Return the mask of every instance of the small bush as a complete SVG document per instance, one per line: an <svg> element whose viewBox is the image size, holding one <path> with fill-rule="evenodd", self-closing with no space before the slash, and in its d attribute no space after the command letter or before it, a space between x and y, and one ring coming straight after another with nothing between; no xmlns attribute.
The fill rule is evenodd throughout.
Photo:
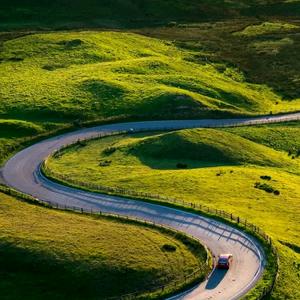
<svg viewBox="0 0 300 300"><path fill-rule="evenodd" d="M176 167L179 169L186 169L187 168L187 164L185 163L177 163Z"/></svg>
<svg viewBox="0 0 300 300"><path fill-rule="evenodd" d="M76 144L76 146L81 147L83 147L87 146L87 141L84 141L78 140Z"/></svg>
<svg viewBox="0 0 300 300"><path fill-rule="evenodd" d="M103 160L105 161L101 161L99 164L99 166L104 167L109 166L111 164L111 160Z"/></svg>
<svg viewBox="0 0 300 300"><path fill-rule="evenodd" d="M18 57L12 57L8 59L8 61L15 62L19 62L24 60L24 58Z"/></svg>
<svg viewBox="0 0 300 300"><path fill-rule="evenodd" d="M221 176L225 174L225 172L223 171L218 171L220 172L216 173L216 176ZM231 173L232 173L232 172L231 171Z"/></svg>
<svg viewBox="0 0 300 300"><path fill-rule="evenodd" d="M168 244L164 244L162 247L162 250L168 252L175 252L176 250L176 246Z"/></svg>
<svg viewBox="0 0 300 300"><path fill-rule="evenodd" d="M280 195L280 191L279 190L275 190L271 185L264 183L256 182L254 187L258 189L266 191L268 193L273 193L275 195Z"/></svg>
<svg viewBox="0 0 300 300"><path fill-rule="evenodd" d="M53 71L57 69L64 68L65 68L65 65L61 64L50 64L52 65L47 64L47 65L42 66L42 69L49 71Z"/></svg>
<svg viewBox="0 0 300 300"><path fill-rule="evenodd" d="M73 39L75 40L71 40L67 41L65 40L58 42L59 45L63 45L67 48L71 48L79 46L83 44L83 41L79 39Z"/></svg>
<svg viewBox="0 0 300 300"><path fill-rule="evenodd" d="M66 45L69 47L75 47L80 45L83 44L83 41L79 39L73 39L75 40L68 41Z"/></svg>
<svg viewBox="0 0 300 300"><path fill-rule="evenodd" d="M109 147L103 150L103 154L108 155L110 155L114 153L117 149L114 147Z"/></svg>
<svg viewBox="0 0 300 300"><path fill-rule="evenodd" d="M265 175L259 177L261 178L261 179L270 181L272 179L271 176Z"/></svg>
<svg viewBox="0 0 300 300"><path fill-rule="evenodd" d="M269 193L273 193L274 191L273 187L265 183L256 182L255 184L255 188L263 190Z"/></svg>

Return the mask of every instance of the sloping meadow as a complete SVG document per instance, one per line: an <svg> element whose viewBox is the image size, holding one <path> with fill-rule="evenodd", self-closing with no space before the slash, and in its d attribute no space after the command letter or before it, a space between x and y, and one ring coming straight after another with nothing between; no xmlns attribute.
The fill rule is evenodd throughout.
<svg viewBox="0 0 300 300"><path fill-rule="evenodd" d="M133 191L179 199L191 203L206 205L214 209L221 209L241 216L251 222L260 226L273 238L280 252L280 276L277 282L274 297L279 299L283 298L298 299L297 287L299 283L299 213L300 181L299 122L292 122L287 124L219 129L196 129L162 133L144 133L110 137L93 141L67 149L59 155L50 159L47 165L53 173L76 182L91 183L113 188L122 188L126 191Z"/></svg>
<svg viewBox="0 0 300 300"><path fill-rule="evenodd" d="M5 42L0 53L0 111L2 116L8 118L19 118L34 121L68 121L76 119L92 119L123 114L158 117L169 116L177 117L204 116L223 114L253 114L284 110L284 102L266 86L250 84L244 81L242 75L232 76L236 70L221 72L212 64L200 64L192 62L195 52L177 48L171 43L130 33L110 32L74 32L72 33L54 33L29 35Z"/></svg>

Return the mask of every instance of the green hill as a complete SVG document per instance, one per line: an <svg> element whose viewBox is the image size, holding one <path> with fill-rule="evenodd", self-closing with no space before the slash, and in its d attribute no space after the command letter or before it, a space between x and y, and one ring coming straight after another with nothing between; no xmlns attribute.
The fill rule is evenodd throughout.
<svg viewBox="0 0 300 300"><path fill-rule="evenodd" d="M130 118L148 119L179 118L196 118L269 113L271 109L274 113L300 109L300 99L287 100L265 85L250 84L242 71L233 65L216 61L203 61L209 54L204 50L180 45L176 43L143 36L138 34L118 32L89 32L66 32L25 35L12 39L10 34L2 35L7 39L0 48L0 118L8 120L0 132L0 161L17 147L23 137L28 138L71 123L111 118L121 119ZM292 71L289 79L296 82ZM298 90L293 84L292 91ZM9 135L14 136L13 141ZM197 36L192 36L195 41ZM181 29L177 28L173 33Z"/></svg>
<svg viewBox="0 0 300 300"><path fill-rule="evenodd" d="M58 179L63 175L67 178L79 182L98 184L102 186L174 198L191 203L200 204L234 213L263 228L273 239L280 252L280 266L279 275L272 298L277 299L299 299L299 248L300 218L299 214L300 180L299 172L300 158L294 154L289 156L287 151L300 145L299 122L287 124L221 129L201 129L185 130L160 134L156 133L144 133L110 137L89 142L85 145L69 148L59 156L49 159L48 166L53 173L52 175ZM160 201L168 201L164 197Z"/></svg>
<svg viewBox="0 0 300 300"><path fill-rule="evenodd" d="M266 86L247 83L236 69L228 67L220 71L217 65L193 62L194 51L177 48L173 43L130 33L108 32L63 32L55 33L29 35L5 42L0 53L0 116L4 118L40 121L70 122L76 120L89 120L124 115L161 118L170 117L200 117L204 116L269 113L270 109L275 112L300 108L300 101L295 101L291 104L283 100Z"/></svg>
<svg viewBox="0 0 300 300"><path fill-rule="evenodd" d="M292 155L297 155L297 153L300 153L300 122L291 122L284 124L275 124L267 126L245 127L228 128L224 129L224 130L240 136L252 141L272 148L276 150L288 152Z"/></svg>
<svg viewBox="0 0 300 300"><path fill-rule="evenodd" d="M153 137L146 138L125 146L125 150L130 154L136 155L142 160L147 163L147 159L166 160L175 160L185 162L185 160L199 162L205 164L225 164L234 165L251 164L263 166L268 166L281 167L288 166L292 163L286 156L281 153L228 132L211 129L195 129L191 130L185 130L157 135ZM124 145L119 149L124 151Z"/></svg>

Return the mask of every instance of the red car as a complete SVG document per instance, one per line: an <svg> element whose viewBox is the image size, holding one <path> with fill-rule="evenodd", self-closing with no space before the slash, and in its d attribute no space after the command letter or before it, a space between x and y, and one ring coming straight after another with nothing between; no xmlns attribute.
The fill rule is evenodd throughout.
<svg viewBox="0 0 300 300"><path fill-rule="evenodd" d="M232 254L220 254L218 258L217 267L219 269L229 269L232 262L233 258Z"/></svg>

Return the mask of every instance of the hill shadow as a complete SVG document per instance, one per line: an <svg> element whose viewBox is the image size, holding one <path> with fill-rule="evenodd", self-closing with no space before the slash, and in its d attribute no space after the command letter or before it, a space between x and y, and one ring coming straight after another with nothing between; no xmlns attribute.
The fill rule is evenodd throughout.
<svg viewBox="0 0 300 300"><path fill-rule="evenodd" d="M67 257L63 257L63 253L59 254L55 254L42 249L28 248L23 245L19 245L18 239L11 241L0 239L0 263L1 267L0 278L1 278L0 287L1 296L5 296L13 290L13 296L8 299L43 299L47 300L54 299L103 299L112 296L120 297L118 296L135 291L139 291L143 292L156 287L160 283L160 279L156 270L136 269L130 267L122 266L117 267L113 264L106 263L100 255L95 263L96 257L89 260L82 259L74 259ZM34 241L33 243L43 243Z"/></svg>
<svg viewBox="0 0 300 300"><path fill-rule="evenodd" d="M140 155L136 155L136 157L140 160L142 164L147 166L151 168L151 169L162 170L186 170L202 168L213 167L238 166L237 165L239 164L233 164L223 162L203 161L198 160L178 159L160 159L145 157Z"/></svg>

